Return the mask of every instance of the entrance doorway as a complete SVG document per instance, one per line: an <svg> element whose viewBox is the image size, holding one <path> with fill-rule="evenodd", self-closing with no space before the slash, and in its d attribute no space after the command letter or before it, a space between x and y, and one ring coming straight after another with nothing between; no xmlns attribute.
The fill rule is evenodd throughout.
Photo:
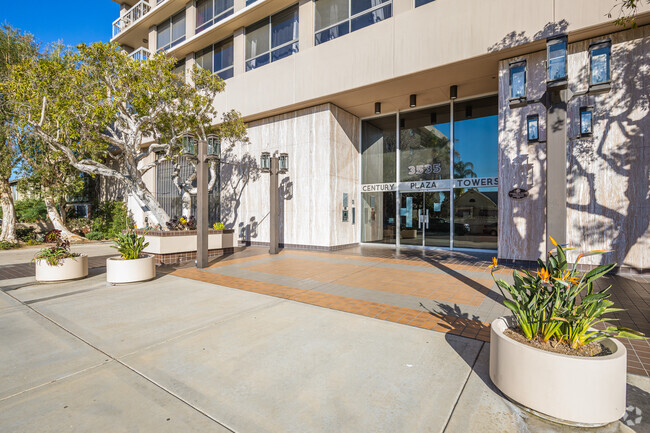
<svg viewBox="0 0 650 433"><path fill-rule="evenodd" d="M426 192L402 193L400 211L400 237L402 245L407 245L435 247L450 247L450 191L433 191Z"/></svg>

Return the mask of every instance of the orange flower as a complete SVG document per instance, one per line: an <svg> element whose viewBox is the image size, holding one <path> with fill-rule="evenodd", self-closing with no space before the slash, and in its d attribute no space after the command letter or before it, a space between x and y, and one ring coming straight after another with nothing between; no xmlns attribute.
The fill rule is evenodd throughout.
<svg viewBox="0 0 650 433"><path fill-rule="evenodd" d="M550 278L550 274L546 268L543 268L537 272L539 276L543 281L548 282Z"/></svg>
<svg viewBox="0 0 650 433"><path fill-rule="evenodd" d="M492 259L492 264L488 266L488 269L492 268L496 268L497 266L497 259L498 258L494 257Z"/></svg>

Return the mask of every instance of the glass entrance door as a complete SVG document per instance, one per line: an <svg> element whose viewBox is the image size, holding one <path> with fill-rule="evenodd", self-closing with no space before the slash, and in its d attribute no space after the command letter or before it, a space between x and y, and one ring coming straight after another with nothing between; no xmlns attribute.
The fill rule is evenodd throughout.
<svg viewBox="0 0 650 433"><path fill-rule="evenodd" d="M437 191L433 192L401 193L400 224L400 244L407 245L437 247L450 247L450 224L449 220L450 212L449 191Z"/></svg>

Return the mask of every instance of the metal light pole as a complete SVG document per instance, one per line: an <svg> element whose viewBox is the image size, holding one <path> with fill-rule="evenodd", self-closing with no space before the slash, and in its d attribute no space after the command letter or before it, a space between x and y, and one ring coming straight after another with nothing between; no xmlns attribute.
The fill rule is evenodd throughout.
<svg viewBox="0 0 650 433"><path fill-rule="evenodd" d="M208 142L204 140L199 140L198 147L197 178L197 245L196 268L206 268L208 265L208 225L209 221L208 216L209 202L208 179L209 175L208 166Z"/></svg>
<svg viewBox="0 0 650 433"><path fill-rule="evenodd" d="M270 175L270 188L269 192L270 202L270 223L269 254L278 254L279 250L279 187L278 174L285 174L288 170L288 154L282 153L278 158L277 152L272 156L268 152L263 152L261 158L261 164L262 172L268 172Z"/></svg>

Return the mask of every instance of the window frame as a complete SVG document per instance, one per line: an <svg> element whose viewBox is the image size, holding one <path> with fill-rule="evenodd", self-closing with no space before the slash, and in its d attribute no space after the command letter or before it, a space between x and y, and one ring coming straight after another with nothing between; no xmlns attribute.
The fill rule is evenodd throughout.
<svg viewBox="0 0 650 433"><path fill-rule="evenodd" d="M563 35L547 39L547 46L546 50L547 54L546 67L546 79L548 84L552 85L557 83L566 82L568 78L568 39L566 35ZM550 54L551 47L559 44L564 44L564 76L557 78L550 78L551 60Z"/></svg>
<svg viewBox="0 0 650 433"><path fill-rule="evenodd" d="M512 62L510 62L509 67L509 101L514 102L522 102L526 101L527 97L527 62L525 59ZM522 66L523 68L524 76L523 91L523 95L519 96L512 96L512 85L513 69Z"/></svg>
<svg viewBox="0 0 650 433"><path fill-rule="evenodd" d="M611 39L607 39L601 40L590 43L589 48L589 88L600 87L610 87L612 78L611 75L611 65L612 61L611 50ZM596 49L607 48L607 80L596 83L593 82L593 53Z"/></svg>
<svg viewBox="0 0 650 433"><path fill-rule="evenodd" d="M527 141L530 143L534 143L539 142L540 131L539 120L539 114L533 114L527 116L526 127L527 125ZM532 138L530 136L530 126L531 122L535 122L537 127L536 132L537 130L537 136Z"/></svg>
<svg viewBox="0 0 650 433"><path fill-rule="evenodd" d="M352 21L357 18L388 6L390 6L390 16L381 20L383 21L393 17L393 0L384 0L379 4L352 15L352 0L348 0L348 17L335 23L321 29L317 30L315 25L316 19L316 6L314 6L314 46L316 46L349 34L355 31L360 30L368 26L361 27L355 30L352 29ZM347 32L334 38L319 42L317 40L317 35L331 29L339 26L344 23L348 23ZM378 23L376 22L372 24Z"/></svg>
<svg viewBox="0 0 650 433"><path fill-rule="evenodd" d="M164 50L168 50L185 41L186 39L186 22L183 30L183 35L175 40L172 39L173 35L173 19L183 14L185 21L187 20L186 14L186 10L185 8L177 13L172 15L165 20L156 25L156 53L160 52ZM162 47L158 47L159 27L165 24L169 24L169 43Z"/></svg>
<svg viewBox="0 0 650 433"><path fill-rule="evenodd" d="M580 132L579 136L582 138L589 137L593 137L594 115L594 111L593 106L581 106L579 110L579 132ZM583 113L588 112L590 113L590 123L589 132L583 132Z"/></svg>
<svg viewBox="0 0 650 433"><path fill-rule="evenodd" d="M224 80L224 81L233 77L234 75L234 37L230 36L215 43L211 44L200 50L194 52L194 56L195 64L199 53L204 53L208 48L211 56L211 60L212 67L210 72L217 75ZM219 70L215 72L215 63L214 59L215 53L215 47L224 45L229 42L233 44L233 61L230 65ZM232 76L225 78L221 77L221 73L230 69L233 70Z"/></svg>
<svg viewBox="0 0 650 433"><path fill-rule="evenodd" d="M299 6L297 2L293 4L250 25L245 27L245 45L248 41L247 39L250 28L257 26L265 21L268 27L269 47L267 51L258 54L251 58L247 58L245 52L245 71L247 72L258 68L279 60L283 59L299 52L299 45L300 35L299 30L297 38L274 47L273 45L273 37L272 33L273 29L273 24L272 19L276 16L288 11L290 9L295 8L299 27ZM273 60L273 52L292 45L297 43L295 51L288 55L279 59ZM260 58L264 56L268 56L268 62L258 66L253 67L249 67L249 62Z"/></svg>
<svg viewBox="0 0 650 433"><path fill-rule="evenodd" d="M195 19L195 34L198 34L206 30L221 21L230 16L234 14L234 0L229 0L232 2L232 6L223 11L217 15L215 15L215 5L218 0L207 0L212 2L212 17L204 23L199 26L196 22L198 18L198 14L196 14ZM202 0L195 0L194 4L195 10L198 8L198 3Z"/></svg>

